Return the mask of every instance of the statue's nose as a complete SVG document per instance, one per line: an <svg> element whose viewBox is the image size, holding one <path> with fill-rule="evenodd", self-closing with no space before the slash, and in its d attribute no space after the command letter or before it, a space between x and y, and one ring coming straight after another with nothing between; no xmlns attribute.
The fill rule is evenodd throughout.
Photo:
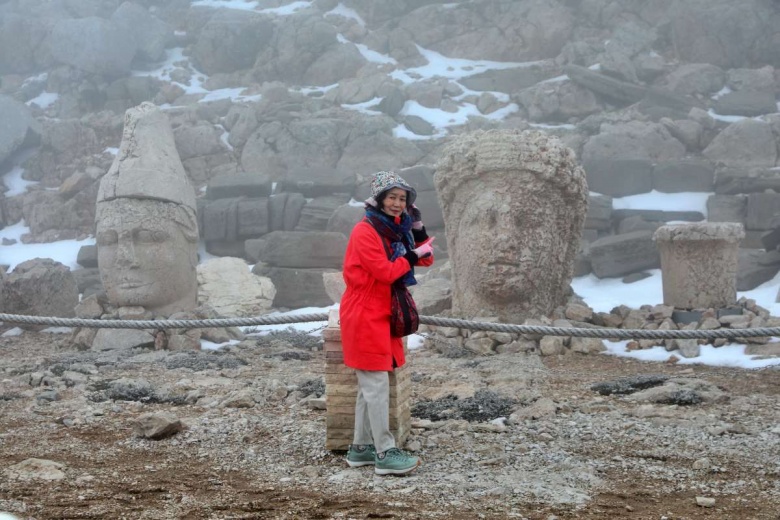
<svg viewBox="0 0 780 520"><path fill-rule="evenodd" d="M137 265L137 259L133 242L134 241L126 239L124 240L120 239L118 243L116 263L119 265L128 267Z"/></svg>

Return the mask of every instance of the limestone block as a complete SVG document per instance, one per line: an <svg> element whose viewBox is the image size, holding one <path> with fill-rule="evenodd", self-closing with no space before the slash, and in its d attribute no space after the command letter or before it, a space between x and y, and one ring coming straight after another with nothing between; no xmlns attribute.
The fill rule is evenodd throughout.
<svg viewBox="0 0 780 520"><path fill-rule="evenodd" d="M589 252L593 273L600 278L621 276L646 269L657 268L660 264L658 251L652 240L653 232L648 230L644 230L613 236L604 237L590 244Z"/></svg>
<svg viewBox="0 0 780 520"><path fill-rule="evenodd" d="M254 275L249 271L245 262L239 258L224 257L212 259L198 266L197 271L199 285L198 294L199 305L208 304L223 316L236 316L243 317L260 315L270 310L276 291L270 279Z"/></svg>
<svg viewBox="0 0 780 520"><path fill-rule="evenodd" d="M339 303L343 294L346 289L346 284L344 280L342 271L335 272L323 272L322 274L324 289L329 298L335 303Z"/></svg>
<svg viewBox="0 0 780 520"><path fill-rule="evenodd" d="M92 343L91 348L94 351L117 350L128 350L140 347L149 347L154 345L155 339L153 335L148 331L131 329L99 329Z"/></svg>
<svg viewBox="0 0 780 520"><path fill-rule="evenodd" d="M261 198L270 196L272 183L270 179L265 175L254 173L238 173L236 174L221 175L214 178L209 182L206 197L211 200L226 198L236 198L240 197Z"/></svg>
<svg viewBox="0 0 780 520"><path fill-rule="evenodd" d="M613 204L612 197L599 195L590 195L589 200L585 223L584 225L586 229L603 230L608 230L612 227L611 219L613 208Z"/></svg>
<svg viewBox="0 0 780 520"><path fill-rule="evenodd" d="M335 271L325 268L297 268L267 267L257 263L252 272L257 275L270 279L276 290L276 295L273 303L274 307L298 308L309 307L323 307L331 304L331 299L326 292L323 279L323 274Z"/></svg>
<svg viewBox="0 0 780 520"><path fill-rule="evenodd" d="M724 195L716 194L709 197L707 201L708 222L732 222L745 223L747 207L747 197L743 195Z"/></svg>
<svg viewBox="0 0 780 520"><path fill-rule="evenodd" d="M770 229L773 218L780 212L780 194L776 193L752 193L747 196L747 211L745 224L745 228L749 230L765 230Z"/></svg>
<svg viewBox="0 0 780 520"><path fill-rule="evenodd" d="M586 162L584 166L587 176L588 187L591 191L608 196L619 197L649 192L653 186L653 162L646 159L626 159L616 158L614 159L592 159Z"/></svg>
<svg viewBox="0 0 780 520"><path fill-rule="evenodd" d="M341 268L347 245L347 239L344 234L336 232L327 232L275 231L265 236L265 246L260 256L261 261L275 267L302 268Z"/></svg>
<svg viewBox="0 0 780 520"><path fill-rule="evenodd" d="M656 165L653 171L653 183L654 189L666 193L689 192L712 192L714 188L714 168L708 163L704 161L684 160L666 162Z"/></svg>

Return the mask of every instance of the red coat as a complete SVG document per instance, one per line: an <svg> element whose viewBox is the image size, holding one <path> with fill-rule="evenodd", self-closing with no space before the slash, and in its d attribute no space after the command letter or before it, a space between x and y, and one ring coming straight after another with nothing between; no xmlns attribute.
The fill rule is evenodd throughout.
<svg viewBox="0 0 780 520"><path fill-rule="evenodd" d="M405 362L402 339L390 337L391 284L410 270L409 262L401 256L394 261L388 260L380 235L368 222L362 221L355 226L350 236L346 251L343 268L343 276L346 283L346 290L340 302L340 325L345 365L360 370L392 371L394 366L401 367ZM433 256L418 260L418 266L430 266L433 262Z"/></svg>

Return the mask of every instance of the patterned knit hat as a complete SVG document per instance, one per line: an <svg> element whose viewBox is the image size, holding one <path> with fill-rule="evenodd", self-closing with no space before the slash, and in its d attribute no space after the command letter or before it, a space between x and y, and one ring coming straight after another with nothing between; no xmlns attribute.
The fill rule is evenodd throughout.
<svg viewBox="0 0 780 520"><path fill-rule="evenodd" d="M417 195L416 190L409 185L404 179L394 172L390 171L379 171L373 175L371 186L371 197L365 200L366 203L377 208L377 198L383 193L394 188L400 188L407 191L407 206L413 204Z"/></svg>

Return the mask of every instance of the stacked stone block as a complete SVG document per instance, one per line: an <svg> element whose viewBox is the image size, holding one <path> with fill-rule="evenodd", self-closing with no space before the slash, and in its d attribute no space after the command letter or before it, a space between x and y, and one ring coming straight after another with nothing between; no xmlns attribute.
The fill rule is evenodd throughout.
<svg viewBox="0 0 780 520"><path fill-rule="evenodd" d="M355 414L355 406L357 394L357 379L355 370L344 365L340 330L337 311L331 313L328 327L323 331L325 358L326 365L325 372L327 417L326 416L326 450L347 450L353 439ZM402 446L410 433L411 421L411 375L407 364L390 373L390 428L398 445Z"/></svg>

